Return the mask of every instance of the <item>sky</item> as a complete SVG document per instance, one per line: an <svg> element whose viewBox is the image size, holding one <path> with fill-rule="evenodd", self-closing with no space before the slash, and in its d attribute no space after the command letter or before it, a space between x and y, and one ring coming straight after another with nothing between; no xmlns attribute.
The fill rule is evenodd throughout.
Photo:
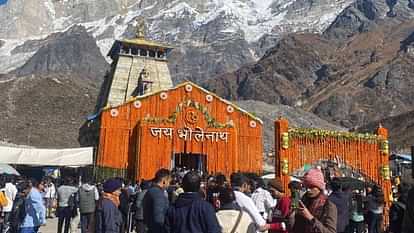
<svg viewBox="0 0 414 233"><path fill-rule="evenodd" d="M0 0L0 5L6 4L8 0Z"/></svg>

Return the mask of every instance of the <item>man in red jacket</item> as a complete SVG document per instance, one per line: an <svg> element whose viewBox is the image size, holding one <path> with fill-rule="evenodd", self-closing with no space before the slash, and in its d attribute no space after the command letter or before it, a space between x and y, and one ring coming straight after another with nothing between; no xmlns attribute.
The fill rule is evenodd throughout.
<svg viewBox="0 0 414 233"><path fill-rule="evenodd" d="M284 189L280 180L276 179L269 182L269 188L271 193L274 198L278 200L276 206L273 210L272 215L272 223L280 223L285 226L283 229L275 230L271 230L270 233L287 233L290 228L294 225L294 209L300 199L300 195L299 194L302 187L301 183L297 181L293 181L289 183L289 188L291 192L292 196L290 197L285 195Z"/></svg>

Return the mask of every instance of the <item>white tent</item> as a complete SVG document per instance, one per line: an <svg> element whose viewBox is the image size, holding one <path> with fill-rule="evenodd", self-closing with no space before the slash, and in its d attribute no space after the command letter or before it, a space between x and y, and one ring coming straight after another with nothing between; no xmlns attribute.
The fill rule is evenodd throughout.
<svg viewBox="0 0 414 233"><path fill-rule="evenodd" d="M69 149L47 149L25 148L12 147L0 146L0 164L36 165L34 166L82 166L89 165L93 164L93 148L89 147Z"/></svg>

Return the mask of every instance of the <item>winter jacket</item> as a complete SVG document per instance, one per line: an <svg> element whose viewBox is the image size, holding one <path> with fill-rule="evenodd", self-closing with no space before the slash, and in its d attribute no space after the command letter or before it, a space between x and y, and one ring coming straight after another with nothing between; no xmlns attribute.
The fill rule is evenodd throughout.
<svg viewBox="0 0 414 233"><path fill-rule="evenodd" d="M143 200L145 195L147 191L148 190L144 190L140 192L137 195L135 202L136 211L135 214L135 219L138 220L143 220L144 216L143 209Z"/></svg>
<svg viewBox="0 0 414 233"><path fill-rule="evenodd" d="M174 204L168 209L166 217L166 231L169 233L220 233L221 229L215 214L215 211L212 205L206 201L202 199L199 193L182 193L178 198Z"/></svg>
<svg viewBox="0 0 414 233"><path fill-rule="evenodd" d="M99 194L96 187L92 185L87 184L83 184L79 190L79 205L80 213L83 214L91 213L95 212L96 205L96 201L99 200Z"/></svg>
<svg viewBox="0 0 414 233"><path fill-rule="evenodd" d="M345 232L347 226L348 226L350 218L350 211L352 202L351 204L350 202L349 195L343 192L339 191L335 191L329 196L329 200L336 205L337 211L337 232L340 233Z"/></svg>
<svg viewBox="0 0 414 233"><path fill-rule="evenodd" d="M235 233L255 233L256 231L256 227L252 219L249 214L245 211L244 211L239 207L235 204L231 205L226 205L222 206L218 212L216 214L219 223L222 228L222 233L230 233L235 226L236 222L239 217L240 212L242 212L241 218L239 223L235 229Z"/></svg>
<svg viewBox="0 0 414 233"><path fill-rule="evenodd" d="M96 227L95 232L98 233L120 233L123 222L121 213L115 204L110 200L103 198L99 200L97 205L96 212Z"/></svg>
<svg viewBox="0 0 414 233"><path fill-rule="evenodd" d="M390 232L395 233L401 233L402 231L402 224L406 208L406 204L400 201L396 201L395 203L394 201L390 208L389 214Z"/></svg>
<svg viewBox="0 0 414 233"><path fill-rule="evenodd" d="M144 222L148 228L148 233L160 233L164 232L165 215L167 211L169 204L168 199L164 191L159 186L155 185L150 188L147 192L144 197L143 204L144 216Z"/></svg>
<svg viewBox="0 0 414 233"><path fill-rule="evenodd" d="M295 218L295 212L291 210L292 200L290 197L284 196L277 201L277 204L275 208L273 208L272 213L272 223L285 223L288 229L283 230L274 230L270 229L268 233L285 233L289 231L287 230L293 227Z"/></svg>
<svg viewBox="0 0 414 233"><path fill-rule="evenodd" d="M411 188L408 195L406 210L404 214L404 217L402 227L402 233L413 233L414 231L414 188Z"/></svg>
<svg viewBox="0 0 414 233"><path fill-rule="evenodd" d="M319 208L323 208L321 216L319 219L313 218L315 219L311 222L307 220L302 216L298 214L295 215L295 224L293 228L293 233L336 233L337 217L337 209L335 205L330 200L326 200L325 204ZM306 231L307 227L305 227L311 223L313 230L310 232Z"/></svg>
<svg viewBox="0 0 414 233"><path fill-rule="evenodd" d="M36 188L32 188L26 200L25 201L25 209L26 215L23 221L20 226L21 227L37 227L41 225L46 223L46 209L43 203L43 199L40 193Z"/></svg>

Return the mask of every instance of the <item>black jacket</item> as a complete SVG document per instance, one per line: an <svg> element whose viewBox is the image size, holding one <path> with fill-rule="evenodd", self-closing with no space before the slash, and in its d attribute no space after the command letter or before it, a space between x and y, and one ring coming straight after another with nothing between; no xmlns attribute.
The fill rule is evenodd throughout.
<svg viewBox="0 0 414 233"><path fill-rule="evenodd" d="M119 210L113 202L107 199L102 198L102 199L98 201L98 203L96 211L96 228L95 232L98 233L120 233L123 221L121 212Z"/></svg>
<svg viewBox="0 0 414 233"><path fill-rule="evenodd" d="M394 233L400 233L402 232L402 228L403 220L406 208L406 204L400 201L396 201L391 205L389 213L390 231Z"/></svg>
<svg viewBox="0 0 414 233"><path fill-rule="evenodd" d="M180 194L176 202L169 208L167 212L166 223L166 231L169 233L220 233L221 229L216 216L215 211L212 205L206 201L202 199L199 193L184 193Z"/></svg>
<svg viewBox="0 0 414 233"><path fill-rule="evenodd" d="M334 192L329 196L329 200L335 204L337 208L337 232L340 233L345 232L346 228L347 227L349 223L350 217L351 204L349 196L347 193L342 192L338 191L340 192Z"/></svg>
<svg viewBox="0 0 414 233"><path fill-rule="evenodd" d="M144 214L143 219L145 224L148 228L148 233L164 233L164 225L165 215L167 211L169 204L168 199L164 191L159 186L155 185L148 190L144 197L143 204L143 212Z"/></svg>

